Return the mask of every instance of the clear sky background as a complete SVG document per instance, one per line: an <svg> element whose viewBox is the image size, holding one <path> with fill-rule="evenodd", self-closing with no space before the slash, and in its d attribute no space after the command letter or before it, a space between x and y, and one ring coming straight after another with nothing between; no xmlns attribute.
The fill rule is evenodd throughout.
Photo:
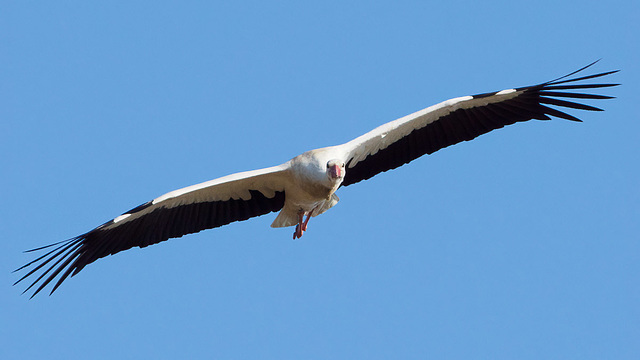
<svg viewBox="0 0 640 360"><path fill-rule="evenodd" d="M640 5L637 1L552 1L342 1L168 2L4 1L0 6L0 218L0 359L259 359L640 359L640 119L638 110ZM618 99L589 103L607 109L600 113L574 111L585 123L557 120L514 125L418 159L409 165L339 191L340 204L312 221L302 240L291 240L293 228L270 229L275 213L142 249L134 249L94 262L48 297L46 292L29 301L12 270L34 258L22 251L78 235L165 192L228 174L279 164L306 150L343 143L375 127L449 98L533 84L559 77L602 57L590 71L623 70L607 79L624 85L600 91Z"/></svg>

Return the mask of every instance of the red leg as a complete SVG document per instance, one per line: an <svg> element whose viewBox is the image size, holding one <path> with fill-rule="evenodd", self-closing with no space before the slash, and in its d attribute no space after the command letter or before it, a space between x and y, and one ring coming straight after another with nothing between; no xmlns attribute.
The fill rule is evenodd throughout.
<svg viewBox="0 0 640 360"><path fill-rule="evenodd" d="M307 216L307 217L303 224L302 225L302 231L306 231L307 229L307 225L313 213L313 210L315 209L312 209Z"/></svg>
<svg viewBox="0 0 640 360"><path fill-rule="evenodd" d="M294 232L293 237L294 240L301 237L302 236L304 231L303 228L303 223L304 211L300 210L298 213L298 223ZM306 230L306 226L304 226L305 228Z"/></svg>
<svg viewBox="0 0 640 360"><path fill-rule="evenodd" d="M296 226L295 233L294 231L293 237L294 241L297 238L301 238L303 234L307 229L307 225L313 213L313 210L309 212L306 219L303 221L304 216L305 212L301 209L298 213L298 223Z"/></svg>

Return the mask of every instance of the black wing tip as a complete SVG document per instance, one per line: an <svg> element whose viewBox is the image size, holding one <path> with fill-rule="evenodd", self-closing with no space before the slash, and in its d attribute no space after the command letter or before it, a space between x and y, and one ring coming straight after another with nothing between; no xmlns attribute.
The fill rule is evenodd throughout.
<svg viewBox="0 0 640 360"><path fill-rule="evenodd" d="M39 251L44 249L52 247L74 239L75 238L70 238L72 239L68 239L64 240L54 243L36 248L25 250L24 249L23 253L27 253Z"/></svg>
<svg viewBox="0 0 640 360"><path fill-rule="evenodd" d="M586 67L561 77L541 84L538 86L543 88L545 87L562 84L576 82L581 81L598 78L614 74L619 72L621 70L615 70L602 72L590 75L582 76L574 78L570 78L571 76L576 74L586 69ZM606 87L617 86L620 84L595 84L600 87Z"/></svg>
<svg viewBox="0 0 640 360"><path fill-rule="evenodd" d="M568 74L564 75L560 77L544 83L545 84L553 83L569 77L581 72L591 67L603 59L601 57L585 66L582 67ZM615 70L613 70L608 72L600 73L602 74L597 74L596 77L604 76L607 75L619 72L621 70L619 69Z"/></svg>
<svg viewBox="0 0 640 360"><path fill-rule="evenodd" d="M569 98L585 100L603 100L614 99L614 96L602 95L586 93L571 92L571 90L578 90L613 87L621 85L616 83L593 84L580 82L617 73L621 70L607 71L589 75L570 78L577 74L598 63L599 59L577 70L556 79L534 86L519 88L516 90L531 93L537 97L539 109L548 115L577 122L583 121L574 116L542 104L552 105L557 107L590 111L604 111L604 109L572 101L562 100L562 98ZM565 92L560 92L557 90L570 90Z"/></svg>
<svg viewBox="0 0 640 360"><path fill-rule="evenodd" d="M66 268L67 272L76 267L76 261L81 252L79 251L87 234L84 234L76 237L27 251L25 252L32 252L47 249L59 245L45 254L13 271L12 273L27 269L33 266L25 275L12 284L14 286L33 276L39 276L22 292L22 296L35 286L39 285L30 297L29 300L39 293L50 283L57 277L60 272ZM60 285L66 276L63 275L58 281L56 285L50 294ZM53 261L53 264L47 265Z"/></svg>
<svg viewBox="0 0 640 360"><path fill-rule="evenodd" d="M604 111L603 109L573 101L562 100L562 98L585 99L589 100L616 99L612 96L586 93L572 92L571 90L579 90L614 87L622 84L616 83L589 83L584 81L598 78L618 73L620 69L602 72L584 76L572 77L598 63L602 59L598 59L570 73L555 79L537 85L514 88L514 90L523 93L526 97L533 96L530 100L537 99L538 104L537 109L533 112L539 112L537 116L533 116L534 119L550 119L547 115L577 122L583 121L574 116L551 107L545 106L543 104L553 105L557 107L590 111ZM501 92L490 92L486 93L478 94L471 96L475 99L493 96ZM559 90L569 90L563 92Z"/></svg>

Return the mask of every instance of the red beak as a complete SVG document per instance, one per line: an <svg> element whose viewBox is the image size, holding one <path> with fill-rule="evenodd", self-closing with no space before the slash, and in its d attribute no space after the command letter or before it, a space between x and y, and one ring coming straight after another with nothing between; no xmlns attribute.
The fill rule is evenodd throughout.
<svg viewBox="0 0 640 360"><path fill-rule="evenodd" d="M330 174L331 178L337 179L342 177L342 171L339 165L332 165L330 169Z"/></svg>

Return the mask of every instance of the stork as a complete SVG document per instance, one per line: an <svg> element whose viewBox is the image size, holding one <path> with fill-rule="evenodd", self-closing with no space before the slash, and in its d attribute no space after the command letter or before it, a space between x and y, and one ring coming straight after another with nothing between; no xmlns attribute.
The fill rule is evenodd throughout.
<svg viewBox="0 0 640 360"><path fill-rule="evenodd" d="M554 117L581 122L577 117L549 106L601 112L599 108L565 99L601 100L613 97L575 91L616 86L611 83L587 83L583 81L603 77L618 71L611 71L578 77L571 77L593 65L595 62L565 76L536 85L450 99L382 125L344 144L307 151L280 165L233 174L173 191L140 205L85 233L63 241L28 251L48 250L43 255L16 270L29 271L13 285L38 274L25 292L37 285L31 298L55 279L50 295L69 277L77 274L87 265L101 258L135 247L142 248L173 238L279 211L271 226L276 227L295 226L294 239L301 238L307 229L310 218L323 214L339 202L336 192L341 186L349 186L408 163L417 158L508 125L533 119L548 120Z"/></svg>

